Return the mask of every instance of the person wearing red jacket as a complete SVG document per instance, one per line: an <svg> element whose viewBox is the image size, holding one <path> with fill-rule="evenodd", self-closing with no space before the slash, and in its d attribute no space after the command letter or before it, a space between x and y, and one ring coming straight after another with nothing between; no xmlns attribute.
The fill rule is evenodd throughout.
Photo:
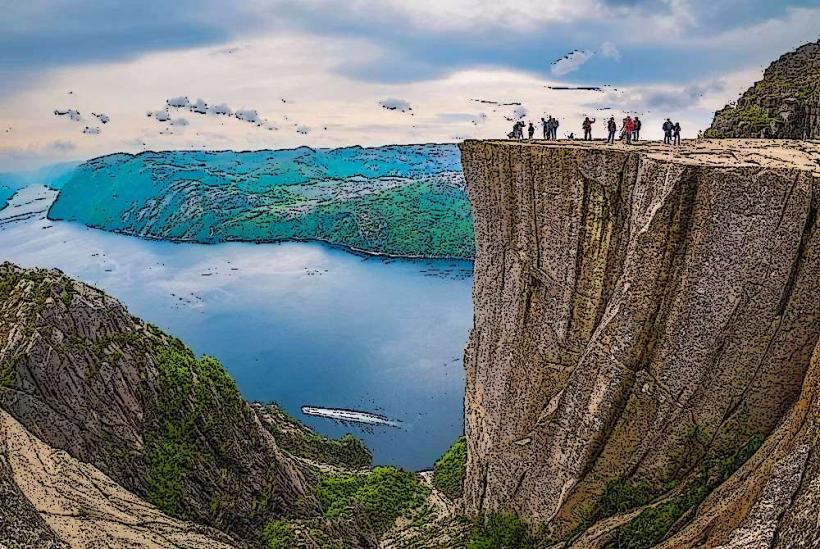
<svg viewBox="0 0 820 549"><path fill-rule="evenodd" d="M634 121L631 116L627 116L623 121L622 133L626 140L627 145L632 143L632 136L635 128Z"/></svg>

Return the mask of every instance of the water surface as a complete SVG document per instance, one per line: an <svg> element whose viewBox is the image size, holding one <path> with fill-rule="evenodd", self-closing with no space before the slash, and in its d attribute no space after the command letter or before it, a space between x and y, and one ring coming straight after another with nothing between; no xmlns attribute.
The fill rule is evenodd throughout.
<svg viewBox="0 0 820 549"><path fill-rule="evenodd" d="M426 469L461 432L463 421L463 390L462 351L472 319L471 263L458 261L406 261L363 257L316 243L251 244L237 243L210 245L150 241L43 218L55 193L37 185L21 190L0 213L0 258L28 267L55 267L118 298L134 314L180 338L198 354L215 355L233 375L247 400L278 401L286 410L320 432L334 437L353 431L373 450L375 463ZM301 405L356 409L376 413L402 422L402 428L346 426L300 414Z"/></svg>

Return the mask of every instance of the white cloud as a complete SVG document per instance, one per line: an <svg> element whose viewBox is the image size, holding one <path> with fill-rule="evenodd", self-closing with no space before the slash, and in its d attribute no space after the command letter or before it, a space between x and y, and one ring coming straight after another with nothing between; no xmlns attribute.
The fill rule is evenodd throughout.
<svg viewBox="0 0 820 549"><path fill-rule="evenodd" d="M166 100L167 105L171 107L180 108L185 108L189 106L190 102L188 98L184 96L179 96L177 97L173 97Z"/></svg>
<svg viewBox="0 0 820 549"><path fill-rule="evenodd" d="M74 109L63 109L65 110L57 109L53 110L55 116L67 116L70 120L78 122L82 120L81 114L78 110Z"/></svg>
<svg viewBox="0 0 820 549"><path fill-rule="evenodd" d="M46 146L47 149L59 152L68 152L72 151L76 148L76 144L70 141L62 140L55 140Z"/></svg>
<svg viewBox="0 0 820 549"><path fill-rule="evenodd" d="M387 98L379 101L379 105L385 109L393 111L407 112L412 110L411 104L407 101L403 99L393 98Z"/></svg>
<svg viewBox="0 0 820 549"><path fill-rule="evenodd" d="M222 103L218 105L214 105L210 106L209 110L212 114L229 116L232 115L232 110L226 103Z"/></svg>
<svg viewBox="0 0 820 549"><path fill-rule="evenodd" d="M206 102L200 98L196 102L192 103L187 108L192 112L199 114L208 114L208 106Z"/></svg>
<svg viewBox="0 0 820 549"><path fill-rule="evenodd" d="M593 52L585 50L574 50L562 58L552 63L551 70L552 74L558 76L563 76L572 72L578 69L594 56Z"/></svg>
<svg viewBox="0 0 820 549"><path fill-rule="evenodd" d="M259 124L261 121L258 113L256 109L239 109L235 111L234 116L239 120L255 124Z"/></svg>
<svg viewBox="0 0 820 549"><path fill-rule="evenodd" d="M166 122L170 121L171 117L167 110L160 110L156 111L149 111L146 116L153 118L159 122Z"/></svg>
<svg viewBox="0 0 820 549"><path fill-rule="evenodd" d="M610 41L606 41L601 44L600 49L601 53L604 57L612 59L618 61L621 59L621 54L616 45Z"/></svg>
<svg viewBox="0 0 820 549"><path fill-rule="evenodd" d="M177 119L172 119L170 123L172 126L185 127L189 125L189 121L185 118L175 118Z"/></svg>

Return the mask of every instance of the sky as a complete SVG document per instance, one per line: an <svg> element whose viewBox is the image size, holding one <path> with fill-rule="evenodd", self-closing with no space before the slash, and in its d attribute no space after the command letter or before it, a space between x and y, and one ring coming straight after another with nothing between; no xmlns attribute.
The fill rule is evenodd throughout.
<svg viewBox="0 0 820 549"><path fill-rule="evenodd" d="M772 60L804 43L819 39L820 0L232 0L0 0L0 171L26 170L57 162L80 160L114 152L179 149L235 150L438 142L505 137L516 118L536 122L548 114L560 118L559 137L581 133L580 123L585 115L598 119L593 132L602 138L605 117L640 114L646 137L657 138L665 116L681 123L684 136L693 137L710 123L713 112L748 88ZM564 86L601 87L594 91L550 89Z"/></svg>

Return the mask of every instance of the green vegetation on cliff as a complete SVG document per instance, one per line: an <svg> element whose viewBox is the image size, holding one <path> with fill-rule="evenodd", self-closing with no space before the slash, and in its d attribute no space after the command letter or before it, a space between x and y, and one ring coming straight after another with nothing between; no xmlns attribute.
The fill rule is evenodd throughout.
<svg viewBox="0 0 820 549"><path fill-rule="evenodd" d="M470 537L467 545L467 549L494 549L498 548L513 549L531 549L537 546L537 540L530 535L526 523L516 515L508 513L490 513L479 523Z"/></svg>
<svg viewBox="0 0 820 549"><path fill-rule="evenodd" d="M434 464L433 479L433 483L434 487L452 499L460 498L463 494L463 482L465 471L467 455L467 450L466 439L462 436L456 440L453 444Z"/></svg>
<svg viewBox="0 0 820 549"><path fill-rule="evenodd" d="M216 359L205 357L198 359L179 340L172 340L172 344L159 348L157 365L159 372L160 395L158 414L145 435L145 461L148 466L147 479L149 488L148 499L164 511L174 516L185 516L180 503L187 474L202 460L218 461L227 458L228 449L218 446L206 449L198 447L196 429L220 430L229 429L234 422L241 422L244 403L234 382Z"/></svg>
<svg viewBox="0 0 820 549"><path fill-rule="evenodd" d="M280 447L292 455L318 463L352 469L358 469L369 467L372 462L372 454L362 441L349 433L338 439L332 439L317 433L285 412L281 407L274 403L265 405L255 404L255 408Z"/></svg>
<svg viewBox="0 0 820 549"><path fill-rule="evenodd" d="M390 528L398 517L404 515L423 504L427 493L427 488L422 485L417 475L394 467L376 467L367 475L347 474L329 474L322 477L319 484L317 494L326 518L333 519L357 512L362 513L370 527L376 534L382 534Z"/></svg>
<svg viewBox="0 0 820 549"><path fill-rule="evenodd" d="M208 243L231 241L270 242L288 240L317 240L366 252L405 256L469 258L474 252L471 215L457 148L453 145L411 145L366 149L359 147L319 151L304 147L292 150L246 152L223 152L173 151L133 155L117 154L96 158L78 166L61 191L49 213L50 218L77 221L93 227L150 238Z"/></svg>

